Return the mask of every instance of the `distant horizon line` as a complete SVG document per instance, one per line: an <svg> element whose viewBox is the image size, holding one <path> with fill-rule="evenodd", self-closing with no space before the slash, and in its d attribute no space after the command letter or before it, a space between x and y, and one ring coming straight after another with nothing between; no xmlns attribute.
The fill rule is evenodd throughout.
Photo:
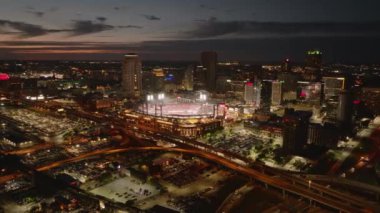
<svg viewBox="0 0 380 213"><path fill-rule="evenodd" d="M38 59L37 60L33 59L0 59L0 62L18 62L16 61L23 62L112 62L121 63L122 59L118 60L114 59L78 59ZM230 62L249 63L253 65L271 64L275 64L279 65L285 62L283 61L270 60L266 61L258 61L238 60L218 60L218 62ZM141 61L144 63L168 63L172 62L181 63L200 63L200 60L169 60L171 59L163 60L146 60L142 59ZM343 62L334 61L336 62L329 61L331 62L326 62L321 64L326 65L336 64L357 65L380 65L380 61L376 63L377 62L347 62L349 61ZM300 65L305 64L305 61L292 61L289 63L296 65Z"/></svg>

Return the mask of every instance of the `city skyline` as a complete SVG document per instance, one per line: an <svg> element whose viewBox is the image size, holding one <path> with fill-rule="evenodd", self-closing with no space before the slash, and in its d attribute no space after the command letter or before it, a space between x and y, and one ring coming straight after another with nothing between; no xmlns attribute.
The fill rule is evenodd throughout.
<svg viewBox="0 0 380 213"><path fill-rule="evenodd" d="M380 46L380 21L377 15L378 2L369 0L363 2L351 1L305 1L293 0L285 2L276 0L266 1L170 1L166 0L162 1L69 1L61 2L40 0L42 1L3 1L0 10L0 59L50 60L69 59L120 60L123 53L136 52L145 60L199 60L199 52L206 50L218 51L221 59L252 61L279 61L285 58L303 62L305 50L317 48L325 52L324 62L378 62L377 55L372 53Z"/></svg>
<svg viewBox="0 0 380 213"><path fill-rule="evenodd" d="M380 64L378 51L380 47L379 0L180 0L0 0L0 212L23 212L28 213L51 212L169 212L309 212L380 212Z"/></svg>

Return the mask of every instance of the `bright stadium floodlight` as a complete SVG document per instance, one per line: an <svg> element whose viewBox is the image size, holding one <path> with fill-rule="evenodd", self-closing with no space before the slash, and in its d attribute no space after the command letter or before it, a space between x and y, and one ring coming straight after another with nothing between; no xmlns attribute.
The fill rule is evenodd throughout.
<svg viewBox="0 0 380 213"><path fill-rule="evenodd" d="M207 99L207 98L206 94L200 93L200 100L202 101L206 101Z"/></svg>
<svg viewBox="0 0 380 213"><path fill-rule="evenodd" d="M158 96L158 100L163 100L165 98L165 94L163 93L159 93Z"/></svg>
<svg viewBox="0 0 380 213"><path fill-rule="evenodd" d="M154 96L152 95L147 95L147 101L153 101L154 100Z"/></svg>
<svg viewBox="0 0 380 213"><path fill-rule="evenodd" d="M44 96L40 94L39 96L38 94L37 100L44 100L46 98Z"/></svg>

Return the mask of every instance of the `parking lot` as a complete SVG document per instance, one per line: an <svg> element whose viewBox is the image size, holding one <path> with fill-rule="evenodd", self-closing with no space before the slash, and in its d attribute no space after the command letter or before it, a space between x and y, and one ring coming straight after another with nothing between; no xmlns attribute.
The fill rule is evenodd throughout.
<svg viewBox="0 0 380 213"><path fill-rule="evenodd" d="M253 147L264 143L260 140L254 137L254 134L250 130L240 126L238 127L230 128L222 131L210 134L203 138L202 137L202 141L211 145L216 148L232 152L240 155L248 158Z"/></svg>
<svg viewBox="0 0 380 213"><path fill-rule="evenodd" d="M16 124L22 130L26 132L34 133L39 136L50 137L60 136L70 132L76 129L80 129L85 127L89 125L89 124L83 121L76 121L63 117L56 117L46 114L27 109L21 108L0 108L0 114L10 122Z"/></svg>
<svg viewBox="0 0 380 213"><path fill-rule="evenodd" d="M199 140L210 145L216 148L237 154L243 157L250 158L254 160L260 160L267 164L271 166L278 167L282 167L285 162L280 162L282 163L276 161L276 151L282 148L282 138L278 138L271 140L263 139L257 136L251 129L247 128L242 125L236 125L217 132L208 134Z"/></svg>
<svg viewBox="0 0 380 213"><path fill-rule="evenodd" d="M125 176L127 177L120 178L116 180L104 185L91 190L90 192L94 194L100 195L114 201L124 203L130 200L137 201L153 196L159 193L159 191L154 185L147 183L143 183L138 179L131 176Z"/></svg>

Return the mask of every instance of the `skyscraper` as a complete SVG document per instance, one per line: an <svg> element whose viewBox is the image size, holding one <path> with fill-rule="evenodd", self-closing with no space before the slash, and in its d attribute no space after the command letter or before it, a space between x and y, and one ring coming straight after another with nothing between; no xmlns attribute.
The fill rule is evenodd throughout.
<svg viewBox="0 0 380 213"><path fill-rule="evenodd" d="M326 76L322 78L322 81L324 85L323 89L324 93L324 100L337 96L339 96L340 92L342 92L346 87L345 78L343 77L336 77L330 76Z"/></svg>
<svg viewBox="0 0 380 213"><path fill-rule="evenodd" d="M142 93L142 67L141 62L138 55L134 54L130 53L132 54L126 54L123 62L122 69L122 90L123 94L127 97L139 97Z"/></svg>
<svg viewBox="0 0 380 213"><path fill-rule="evenodd" d="M307 141L308 135L308 127L310 118L312 113L307 111L295 111L292 109L286 109L285 114L283 118L283 150L290 154L291 153L299 153L303 148Z"/></svg>
<svg viewBox="0 0 380 213"><path fill-rule="evenodd" d="M205 90L206 88L206 75L205 77L206 69L202 66L197 66L195 69L193 83L193 89L196 90Z"/></svg>
<svg viewBox="0 0 380 213"><path fill-rule="evenodd" d="M322 123L324 124L318 123L310 123L308 127L308 144L314 144L314 145L326 147L331 148L335 148L339 139L339 134L340 132L336 125L335 125L331 123Z"/></svg>
<svg viewBox="0 0 380 213"><path fill-rule="evenodd" d="M285 72L290 72L291 71L291 67L290 60L289 58L286 58L283 63L282 66L282 71Z"/></svg>
<svg viewBox="0 0 380 213"><path fill-rule="evenodd" d="M254 87L252 82L247 82L246 84L245 82L244 96L244 100L246 104L251 104L253 103L254 93Z"/></svg>
<svg viewBox="0 0 380 213"><path fill-rule="evenodd" d="M191 91L193 90L194 72L194 67L193 65L189 65L185 71L182 81L182 86L184 90Z"/></svg>
<svg viewBox="0 0 380 213"><path fill-rule="evenodd" d="M163 69L161 68L157 68L153 69L154 80L151 84L153 85L154 89L153 91L158 92L160 92L164 90L165 83L164 81L165 77L165 73Z"/></svg>
<svg viewBox="0 0 380 213"><path fill-rule="evenodd" d="M352 114L352 107L353 109L352 103L352 99L351 94L349 91L345 90L339 94L339 101L337 113L337 120L342 123L341 124L345 125L349 125L351 120Z"/></svg>
<svg viewBox="0 0 380 213"><path fill-rule="evenodd" d="M318 50L311 50L307 51L306 63L306 67L313 67L318 68L320 69L322 65L322 52Z"/></svg>
<svg viewBox="0 0 380 213"><path fill-rule="evenodd" d="M261 111L265 112L269 112L270 111L272 92L272 81L270 80L263 80L261 81L260 98L260 107Z"/></svg>
<svg viewBox="0 0 380 213"><path fill-rule="evenodd" d="M252 102L255 107L263 112L269 112L270 110L271 103L272 85L271 80L263 80L259 78L256 75L253 85L253 100Z"/></svg>
<svg viewBox="0 0 380 213"><path fill-rule="evenodd" d="M326 76L322 78L324 91L324 106L326 113L326 119L334 123L338 123L348 128L350 125L351 118L353 111L352 112L353 107L352 103L353 99L351 92L351 86L352 82L349 75L329 75L331 76Z"/></svg>
<svg viewBox="0 0 380 213"><path fill-rule="evenodd" d="M294 73L288 72L287 73L283 72L278 74L278 81L279 81L283 82L282 86L283 94L283 100L296 100L297 98L297 90L299 78L299 76Z"/></svg>
<svg viewBox="0 0 380 213"><path fill-rule="evenodd" d="M299 81L298 84L299 84L298 93L298 100L303 102L303 103L316 106L320 106L321 104L322 86L320 82L313 82L303 81Z"/></svg>
<svg viewBox="0 0 380 213"><path fill-rule="evenodd" d="M312 51L307 51L307 54L305 64L305 72L303 76L304 78L304 80L311 81L319 81L321 76L322 58L322 52L318 50L310 50Z"/></svg>
<svg viewBox="0 0 380 213"><path fill-rule="evenodd" d="M271 100L271 104L277 106L282 104L283 92L282 85L283 87L283 82L279 81L272 81L272 89Z"/></svg>
<svg viewBox="0 0 380 213"><path fill-rule="evenodd" d="M201 61L202 65L206 70L206 76L205 74L206 80L206 87L209 92L214 92L216 87L216 78L217 58L217 53L213 51L206 51L201 53Z"/></svg>

